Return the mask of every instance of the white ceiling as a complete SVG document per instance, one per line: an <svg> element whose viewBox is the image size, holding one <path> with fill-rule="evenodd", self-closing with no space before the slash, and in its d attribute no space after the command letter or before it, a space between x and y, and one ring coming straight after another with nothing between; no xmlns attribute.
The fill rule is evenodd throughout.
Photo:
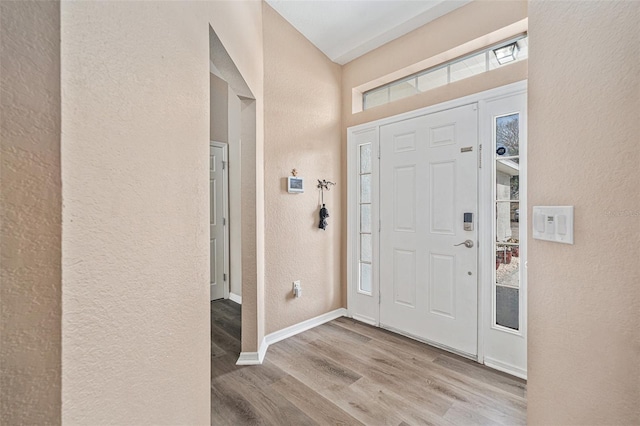
<svg viewBox="0 0 640 426"><path fill-rule="evenodd" d="M435 19L452 11L468 3L473 0L265 0L273 8L334 62L344 64Z"/></svg>

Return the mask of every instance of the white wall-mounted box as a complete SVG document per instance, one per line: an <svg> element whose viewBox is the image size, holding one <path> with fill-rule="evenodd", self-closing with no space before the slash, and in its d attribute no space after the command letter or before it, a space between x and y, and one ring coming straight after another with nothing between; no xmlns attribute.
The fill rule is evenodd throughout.
<svg viewBox="0 0 640 426"><path fill-rule="evenodd" d="M574 216L574 206L533 206L533 238L543 240L568 244L574 244L574 232L573 228Z"/></svg>
<svg viewBox="0 0 640 426"><path fill-rule="evenodd" d="M302 177L290 176L287 179L287 189L289 193L303 193L304 191L304 180Z"/></svg>

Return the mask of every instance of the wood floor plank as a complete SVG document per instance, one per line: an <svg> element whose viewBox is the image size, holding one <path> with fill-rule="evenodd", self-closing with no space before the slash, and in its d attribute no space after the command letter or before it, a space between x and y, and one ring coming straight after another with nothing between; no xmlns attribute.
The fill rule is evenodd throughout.
<svg viewBox="0 0 640 426"><path fill-rule="evenodd" d="M279 393L271 391L265 384L249 377L243 369L234 374L226 375L215 380L214 383L221 383L227 387L232 386L255 408L261 419L265 423L271 425L293 426L304 425L316 425L317 423L297 407Z"/></svg>
<svg viewBox="0 0 640 426"><path fill-rule="evenodd" d="M274 383L271 388L277 391L295 405L301 409L310 417L322 425L362 425L362 423L347 413L339 407L304 384L291 376L287 376L282 379Z"/></svg>
<svg viewBox="0 0 640 426"><path fill-rule="evenodd" d="M525 417L526 405L523 400L493 388L484 381L472 380L469 376L463 375L458 371L446 371L439 365L434 362L413 360L405 360L401 358L398 361L401 369L414 372L417 377L421 377L423 381L418 385L423 389L431 389L436 390L452 398L457 407L467 407L481 413L486 417L494 421L509 424L520 424ZM391 354L392 359L398 354ZM411 369L417 367L417 371ZM502 404L496 404L499 400Z"/></svg>
<svg viewBox="0 0 640 426"><path fill-rule="evenodd" d="M211 342L211 357L213 358L227 354L226 350L222 348L212 341Z"/></svg>
<svg viewBox="0 0 640 426"><path fill-rule="evenodd" d="M224 350L235 354L239 356L241 349L241 342L239 338L230 334L223 328L216 324L212 323L210 331L211 341Z"/></svg>
<svg viewBox="0 0 640 426"><path fill-rule="evenodd" d="M421 404L414 404L409 399L370 379L364 377L347 388L352 392L357 392L367 400L381 407L386 411L396 412L401 420L401 422L407 422L413 425L442 425L447 423L443 416L428 410L426 406Z"/></svg>
<svg viewBox="0 0 640 426"><path fill-rule="evenodd" d="M234 385L229 385L224 382L219 382L212 385L211 408L211 421L212 425L227 425L231 426L242 425L262 425L266 424L262 416L253 405L246 400L236 389Z"/></svg>
<svg viewBox="0 0 640 426"><path fill-rule="evenodd" d="M526 415L526 399L490 385L476 377L467 376L464 372L452 370L444 367L434 362L430 367L430 372L443 380L466 395L468 400L472 400L481 407L497 407L494 411L501 413L501 416L505 415L518 418Z"/></svg>
<svg viewBox="0 0 640 426"><path fill-rule="evenodd" d="M369 425L398 425L402 420L399 414L396 410L390 410L372 401L357 388L350 387L332 388L328 388L321 391L323 395L340 407L346 412L364 424Z"/></svg>
<svg viewBox="0 0 640 426"><path fill-rule="evenodd" d="M423 383L419 383L421 375L415 377L408 373L406 374L389 363L381 362L357 354L350 350L345 351L321 340L317 340L309 344L318 352L370 379L389 390L396 392L402 395L408 400L437 415L444 415L455 399L448 390L439 385L432 383L428 387Z"/></svg>
<svg viewBox="0 0 640 426"><path fill-rule="evenodd" d="M446 414L444 418L453 424L458 425L466 425L470 424L475 425L484 425L488 426L499 425L504 425L502 423L489 419L476 411L472 409L465 407L461 404L456 403L452 407Z"/></svg>
<svg viewBox="0 0 640 426"><path fill-rule="evenodd" d="M386 347L392 346L395 350L399 350L414 355L424 357L429 356L433 359L446 352L406 337L382 329L367 325L352 319L343 317L335 320L335 324L339 326L364 335L370 337L374 340L381 343L386 343Z"/></svg>
<svg viewBox="0 0 640 426"><path fill-rule="evenodd" d="M213 358L211 364L211 376L212 380L222 376L228 374L238 371L240 368L235 364L237 360L237 356L231 353L226 353L225 355Z"/></svg>
<svg viewBox="0 0 640 426"><path fill-rule="evenodd" d="M305 348L305 346L293 340L286 340L277 343L269 348L270 354L267 354L272 362L296 378L304 383L313 383L317 386L325 387L336 386L347 386L359 379L360 375L342 366L326 357L320 356L313 352Z"/></svg>
<svg viewBox="0 0 640 426"><path fill-rule="evenodd" d="M357 344L366 343L372 340L372 338L352 330L346 329L335 324L331 322L322 325L315 328L319 331L323 333L330 336L335 340L339 342L343 342L346 344Z"/></svg>
<svg viewBox="0 0 640 426"><path fill-rule="evenodd" d="M228 334L234 337L238 337L241 336L241 327L237 320L231 317L223 315L213 316L212 314L212 326L214 325L223 330Z"/></svg>
<svg viewBox="0 0 640 426"><path fill-rule="evenodd" d="M289 375L289 374L268 360L265 360L262 365L247 366L238 369L242 377L252 382L257 386L260 386L265 388Z"/></svg>
<svg viewBox="0 0 640 426"><path fill-rule="evenodd" d="M422 370L428 372L429 379L428 383L457 400L483 411L485 415L497 421L503 421L516 423L521 422L526 415L526 402L512 393L490 385L504 380L503 374L478 364L477 367L484 372L479 373L471 367L467 367L465 363L470 361L418 342L412 341L406 346L402 342L410 339L397 335L390 335L386 332L378 333L378 329L344 318L339 318L336 323L355 329L362 333L373 337L374 341L383 342L382 348L392 342L397 349L388 351L391 358L398 358L398 354L419 354L419 357L411 358L414 364L421 365ZM429 353L436 355L433 359L434 361L444 356L452 358L459 362L440 365L433 363L424 365L425 357L420 350L420 345L429 348ZM519 378L507 379L515 382L521 382ZM458 370L450 367L455 366L466 366ZM439 380L435 382L431 382L435 378ZM495 404L498 400L501 404Z"/></svg>
<svg viewBox="0 0 640 426"><path fill-rule="evenodd" d="M340 318L274 344L270 346L262 366L235 366L240 350L241 307L233 301L212 301L211 345L212 357L212 425L394 425L526 425L526 382L441 350L402 336L346 318Z"/></svg>
<svg viewBox="0 0 640 426"><path fill-rule="evenodd" d="M490 385L501 389L520 397L524 397L525 384L523 380L498 373L494 371L490 371L485 367L471 361L461 359L447 355L440 355L434 361L435 363L462 373L470 377L476 378Z"/></svg>
<svg viewBox="0 0 640 426"><path fill-rule="evenodd" d="M526 417L526 404L520 405L523 402L516 397L510 395L503 391L493 389L492 387L486 386L481 382L473 381L467 377L462 377L458 374L444 369L438 370L437 366L434 362L434 373L451 389L461 398L456 401L460 405L471 409L485 417L499 423L506 424L516 424ZM514 408L520 406L520 409Z"/></svg>
<svg viewBox="0 0 640 426"><path fill-rule="evenodd" d="M310 344L319 352L340 360L339 362L348 364L352 369L365 368L366 372L362 374L383 383L392 389L402 391L416 385L425 391L429 391L430 397L450 402L457 400L465 400L464 396L457 390L449 387L437 377L425 373L404 362L391 351L378 349L367 345L357 348L351 348L347 351L333 345L322 344L320 340ZM450 406L443 402L446 407Z"/></svg>

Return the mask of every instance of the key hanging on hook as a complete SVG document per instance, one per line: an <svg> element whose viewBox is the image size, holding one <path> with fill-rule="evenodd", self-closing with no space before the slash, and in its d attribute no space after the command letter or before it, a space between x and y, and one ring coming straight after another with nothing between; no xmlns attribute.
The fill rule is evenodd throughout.
<svg viewBox="0 0 640 426"><path fill-rule="evenodd" d="M327 220L325 220L329 217L329 213L324 203L324 190L330 190L330 186L336 185L336 183L325 180L318 180L317 188L321 190L321 201L322 205L319 213L320 217L319 228L325 230L328 225Z"/></svg>

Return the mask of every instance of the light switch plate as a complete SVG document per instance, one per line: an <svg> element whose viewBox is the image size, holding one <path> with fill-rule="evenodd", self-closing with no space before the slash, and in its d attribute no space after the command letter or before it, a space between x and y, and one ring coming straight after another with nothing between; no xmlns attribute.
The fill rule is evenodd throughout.
<svg viewBox="0 0 640 426"><path fill-rule="evenodd" d="M574 244L574 232L573 228L574 216L574 206L533 206L533 238L536 239L569 244Z"/></svg>

